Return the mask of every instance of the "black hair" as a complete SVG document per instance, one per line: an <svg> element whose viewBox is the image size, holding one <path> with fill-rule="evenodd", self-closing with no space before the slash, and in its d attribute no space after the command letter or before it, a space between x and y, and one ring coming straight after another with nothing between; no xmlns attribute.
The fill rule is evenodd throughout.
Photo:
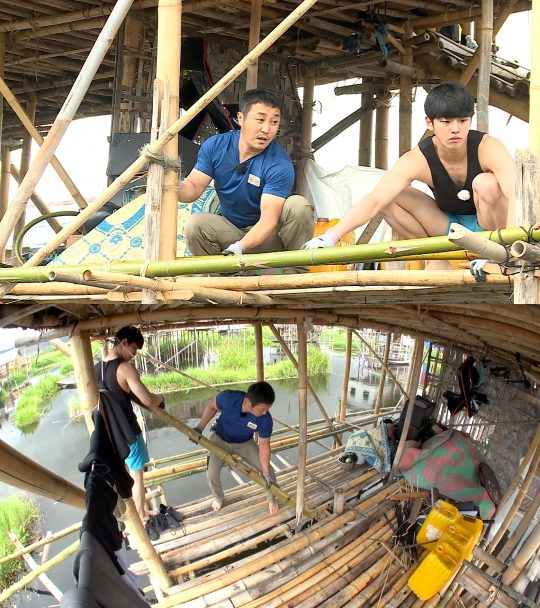
<svg viewBox="0 0 540 608"><path fill-rule="evenodd" d="M239 109L245 116L254 104L260 103L264 105L282 110L282 102L278 94L269 90L261 88L255 88L246 91L241 97L239 103Z"/></svg>
<svg viewBox="0 0 540 608"><path fill-rule="evenodd" d="M453 118L472 117L474 113L474 98L468 90L461 84L457 82L449 82L438 85L431 90L427 96L424 105L425 114L432 121L437 118Z"/></svg>
<svg viewBox="0 0 540 608"><path fill-rule="evenodd" d="M141 332L137 327L131 326L124 326L115 333L116 344L120 342L125 338L129 344L135 343L140 350L144 344L144 338Z"/></svg>
<svg viewBox="0 0 540 608"><path fill-rule="evenodd" d="M274 390L270 384L264 381L260 381L252 384L248 387L247 396L250 400L253 406L260 404L264 404L271 406L275 400L275 394Z"/></svg>

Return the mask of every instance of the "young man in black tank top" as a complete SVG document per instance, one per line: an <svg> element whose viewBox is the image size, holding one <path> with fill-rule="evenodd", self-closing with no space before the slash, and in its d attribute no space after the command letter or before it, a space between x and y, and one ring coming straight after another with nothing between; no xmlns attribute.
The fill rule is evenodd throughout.
<svg viewBox="0 0 540 608"><path fill-rule="evenodd" d="M134 501L139 515L144 523L152 513L147 512L145 498L145 490L143 482L143 472L144 466L149 459L147 450L140 427L134 414L131 399L151 407L163 407L164 401L163 396L150 392L142 382L138 371L130 362L136 355L138 350L142 348L144 343L144 338L138 327L126 326L116 332L114 346L107 356L103 359L104 367L103 375L106 386L115 396L124 411L128 423L136 439L130 446L130 452L125 461L130 474L134 481L132 492ZM102 362L96 364L96 374L100 377Z"/></svg>
<svg viewBox="0 0 540 608"><path fill-rule="evenodd" d="M514 162L502 142L486 134L471 130L471 121L474 110L474 99L460 83L445 83L433 88L425 100L426 124L433 136L423 141L411 151L405 153L381 179L375 188L349 209L336 225L321 236L312 239L305 244L304 249L333 247L343 235L366 223L377 214L381 215L401 238L406 239L444 235L448 233L450 223L456 221L473 230L491 230L514 225ZM414 179L423 182L432 189L433 197L411 186Z"/></svg>

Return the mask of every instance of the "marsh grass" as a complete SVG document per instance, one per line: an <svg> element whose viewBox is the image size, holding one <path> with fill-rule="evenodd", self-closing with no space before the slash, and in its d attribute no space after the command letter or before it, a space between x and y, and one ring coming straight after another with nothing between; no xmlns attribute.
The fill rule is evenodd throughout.
<svg viewBox="0 0 540 608"><path fill-rule="evenodd" d="M0 558L10 554L16 549L9 538L9 531L13 530L23 544L27 544L35 536L40 518L40 511L36 504L25 495L7 497L0 500ZM6 588L15 581L23 568L23 558L0 564L0 588Z"/></svg>
<svg viewBox="0 0 540 608"><path fill-rule="evenodd" d="M16 409L12 417L13 423L20 429L33 426L39 421L43 414L49 410L50 403L55 395L59 392L60 388L57 384L61 377L58 375L51 375L44 378L35 385L23 391L17 402Z"/></svg>

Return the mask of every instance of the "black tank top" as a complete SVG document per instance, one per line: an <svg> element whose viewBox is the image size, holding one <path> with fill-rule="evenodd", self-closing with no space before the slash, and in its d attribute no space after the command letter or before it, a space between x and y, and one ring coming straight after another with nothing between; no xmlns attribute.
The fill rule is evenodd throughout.
<svg viewBox="0 0 540 608"><path fill-rule="evenodd" d="M435 148L431 137L422 140L419 144L419 148L426 158L431 172L433 183L432 191L437 205L441 210L450 213L464 215L476 215L476 209L473 198L472 181L477 175L483 172L478 159L478 147L485 133L470 129L467 140L467 177L463 187L458 186L451 178L440 160ZM470 192L470 199L466 201L459 199L457 193L463 190Z"/></svg>
<svg viewBox="0 0 540 608"><path fill-rule="evenodd" d="M95 365L96 374L96 378L98 385L102 378L102 367L103 369L103 381L105 385L115 398L116 402L120 405L125 415L127 421L134 434L137 435L142 432L133 409L131 401L131 394L124 391L119 384L117 378L117 371L119 366L123 361L120 357L109 361L99 362Z"/></svg>

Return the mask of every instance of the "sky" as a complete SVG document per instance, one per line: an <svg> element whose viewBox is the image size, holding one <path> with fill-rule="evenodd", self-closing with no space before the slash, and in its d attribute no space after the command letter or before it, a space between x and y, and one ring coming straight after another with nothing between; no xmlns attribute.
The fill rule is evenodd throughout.
<svg viewBox="0 0 540 608"><path fill-rule="evenodd" d="M91 199L98 195L106 186L106 169L108 158L108 138L110 130L110 116L103 116L74 121L69 127L55 154L84 196ZM359 107L360 95L334 96L334 87L359 82L361 80L348 80L315 88L315 105L313 139L325 132L336 123ZM522 12L511 16L501 30L496 40L499 56L519 63L525 67L531 67L531 12ZM336 171L348 164L357 165L359 133L358 122L318 151L315 156L316 162L328 171ZM528 145L528 124L497 109L490 108L490 134L501 139L513 155L517 149L526 149ZM53 170L48 168L35 189L47 204L70 200L69 194ZM398 159L398 98L394 98L390 112L389 125L389 166ZM424 91L418 88L413 109L413 144L419 140L425 129L423 107ZM10 330L0 329L0 351L13 344L13 338L20 330ZM33 229L36 240L45 242L53 234L49 228L41 224ZM18 153L14 153L11 160L17 165L19 161ZM10 192L11 199L17 186L12 181ZM38 213L29 209L28 218L32 219ZM31 231L28 239L34 240ZM34 145L33 156L38 148Z"/></svg>

